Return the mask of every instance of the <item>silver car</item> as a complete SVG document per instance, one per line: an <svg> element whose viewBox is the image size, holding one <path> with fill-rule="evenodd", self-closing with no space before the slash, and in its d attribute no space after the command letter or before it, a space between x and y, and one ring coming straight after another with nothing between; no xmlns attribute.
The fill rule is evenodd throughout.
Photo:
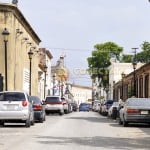
<svg viewBox="0 0 150 150"><path fill-rule="evenodd" d="M1 125L5 125L6 122L11 122L16 123L21 122L25 123L26 127L29 127L34 124L34 114L32 106L32 103L30 102L28 94L24 92L20 91L7 91L3 92L0 92L0 121Z"/></svg>
<svg viewBox="0 0 150 150"><path fill-rule="evenodd" d="M45 101L46 106L45 107L46 114L47 114L55 112L60 114L61 115L65 114L64 113L64 107L63 102L60 96L46 96Z"/></svg>
<svg viewBox="0 0 150 150"><path fill-rule="evenodd" d="M130 123L146 123L150 124L150 98L129 98L124 104L124 106L120 109L119 114L119 124L123 124L123 126L127 126L129 122Z"/></svg>

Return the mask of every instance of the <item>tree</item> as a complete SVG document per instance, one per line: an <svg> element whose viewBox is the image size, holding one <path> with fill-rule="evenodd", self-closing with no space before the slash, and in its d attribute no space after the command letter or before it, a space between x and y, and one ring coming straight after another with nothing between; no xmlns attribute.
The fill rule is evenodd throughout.
<svg viewBox="0 0 150 150"><path fill-rule="evenodd" d="M94 50L92 52L92 57L88 57L87 59L90 72L92 80L93 79L95 79L97 77L99 79L101 78L102 80L101 85L102 83L105 88L106 86L109 82L108 77L109 73L107 68L111 65L110 59L113 57L114 57L118 60L120 61L120 55L123 50L123 48L112 42L107 42L105 43L97 44L94 46Z"/></svg>
<svg viewBox="0 0 150 150"><path fill-rule="evenodd" d="M121 62L127 63L131 63L133 60L133 55L125 54L124 55L123 53Z"/></svg>
<svg viewBox="0 0 150 150"><path fill-rule="evenodd" d="M141 49L142 47L142 51L138 53L137 53L136 57L136 61L139 62L146 63L150 62L150 43L145 41L142 45Z"/></svg>

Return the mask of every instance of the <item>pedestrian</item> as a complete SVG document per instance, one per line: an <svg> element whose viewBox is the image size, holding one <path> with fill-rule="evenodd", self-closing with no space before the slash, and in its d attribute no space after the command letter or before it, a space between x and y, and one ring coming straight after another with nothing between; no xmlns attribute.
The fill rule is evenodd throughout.
<svg viewBox="0 0 150 150"><path fill-rule="evenodd" d="M121 96L119 100L119 111L121 108L124 104L123 97Z"/></svg>

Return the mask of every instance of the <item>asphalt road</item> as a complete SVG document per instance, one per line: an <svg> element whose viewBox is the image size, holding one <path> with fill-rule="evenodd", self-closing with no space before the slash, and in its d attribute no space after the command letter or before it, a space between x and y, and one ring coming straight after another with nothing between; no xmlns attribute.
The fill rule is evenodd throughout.
<svg viewBox="0 0 150 150"><path fill-rule="evenodd" d="M21 125L7 125L4 127L0 127L0 150L114 150L112 149L119 150L150 150L150 127L146 125L131 125L128 127L124 127L120 125L115 121L102 116L95 112L74 112L66 115L60 116L56 114L52 115L48 115L46 118L46 122L42 123L37 123L29 128L27 128Z"/></svg>

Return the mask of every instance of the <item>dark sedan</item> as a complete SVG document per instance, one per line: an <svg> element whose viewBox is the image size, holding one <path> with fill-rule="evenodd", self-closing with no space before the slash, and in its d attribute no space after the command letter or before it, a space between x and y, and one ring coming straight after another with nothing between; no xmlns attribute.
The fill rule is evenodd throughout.
<svg viewBox="0 0 150 150"><path fill-rule="evenodd" d="M35 121L40 121L38 122L44 123L42 122L46 120L46 119L45 115L46 117L45 112L45 105L43 104L38 96L30 96L31 101L32 101L34 113L34 117Z"/></svg>

